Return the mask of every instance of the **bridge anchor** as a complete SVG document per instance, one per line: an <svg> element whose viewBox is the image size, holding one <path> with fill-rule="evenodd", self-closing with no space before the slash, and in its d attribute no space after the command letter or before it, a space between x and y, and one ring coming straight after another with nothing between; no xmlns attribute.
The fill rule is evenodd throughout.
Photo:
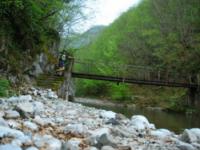
<svg viewBox="0 0 200 150"><path fill-rule="evenodd" d="M196 87L191 87L190 89L189 87L188 101L189 106L193 107L197 107L200 106L200 89Z"/></svg>
<svg viewBox="0 0 200 150"><path fill-rule="evenodd" d="M66 68L64 72L64 81L58 90L58 97L59 97L65 100L72 101L74 100L74 96L75 94L73 86L72 77L73 60L74 59L69 59L69 63L66 67Z"/></svg>

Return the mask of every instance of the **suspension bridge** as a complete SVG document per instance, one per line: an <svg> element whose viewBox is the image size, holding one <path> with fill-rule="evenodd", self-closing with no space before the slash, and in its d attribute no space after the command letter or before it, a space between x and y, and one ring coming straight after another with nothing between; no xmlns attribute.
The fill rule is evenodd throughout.
<svg viewBox="0 0 200 150"><path fill-rule="evenodd" d="M101 62L94 60L86 60L74 59L70 59L69 63L66 67L63 78L62 83L58 91L58 95L63 98L70 97L74 95L72 82L72 78L95 80L107 81L116 82L117 84L121 83L136 84L142 85L161 86L181 88L188 88L188 103L191 105L195 105L200 98L200 93L199 89L200 85L200 74L195 74L180 73L176 71L170 70L156 70L150 67L131 65L118 64L114 62L111 63L110 61L106 62Z"/></svg>
<svg viewBox="0 0 200 150"><path fill-rule="evenodd" d="M73 64L72 73L72 77L77 78L96 80L110 81L120 83L140 84L145 85L165 86L172 87L194 88L198 88L200 84L200 75L182 74L176 73L178 72L172 71L156 70L152 68L142 66L128 65L111 63L97 62L94 60L83 60L75 59Z"/></svg>

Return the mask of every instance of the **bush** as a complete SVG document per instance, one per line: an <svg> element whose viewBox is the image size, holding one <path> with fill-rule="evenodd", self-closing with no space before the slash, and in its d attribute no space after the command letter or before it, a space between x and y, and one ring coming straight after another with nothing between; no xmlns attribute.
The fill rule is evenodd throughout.
<svg viewBox="0 0 200 150"><path fill-rule="evenodd" d="M0 97L4 97L8 96L8 93L10 88L10 84L8 80L4 79L0 79Z"/></svg>

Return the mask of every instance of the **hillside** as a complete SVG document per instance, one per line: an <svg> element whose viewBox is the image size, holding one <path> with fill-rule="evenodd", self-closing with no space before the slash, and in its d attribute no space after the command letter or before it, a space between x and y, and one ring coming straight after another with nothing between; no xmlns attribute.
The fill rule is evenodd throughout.
<svg viewBox="0 0 200 150"><path fill-rule="evenodd" d="M200 55L200 49L199 40L200 34L199 30L200 18L198 17L200 14L200 6L198 0L193 0L189 1L185 0L171 0L164 2L161 0L144 0L138 7L132 8L127 12L123 14L113 23L110 26L106 27L102 33L95 42L77 52L77 56L84 59L90 59L107 63L111 62L121 64L129 64L153 68L155 70L164 70L167 74L173 75L176 80L180 75L188 78L192 75L199 74L200 70L199 66L200 62L198 58ZM183 105L187 107L187 103L183 101L186 99L187 90L181 89L177 89L142 86L133 86L123 85L117 86L110 83L91 81L80 81L77 84L82 87L80 88L80 95L89 95L93 94L104 96L108 98L123 100L127 99L141 104L142 105L150 105L159 106L176 109L178 105ZM99 68L103 73L112 70L107 67L107 69ZM97 86L101 86L104 90L100 91ZM138 97L131 100L131 97ZM182 110L181 106L178 108Z"/></svg>
<svg viewBox="0 0 200 150"><path fill-rule="evenodd" d="M104 29L105 27L106 26L98 25L100 26L95 26L91 28L82 34L78 35L77 35L74 37L73 38L69 46L69 48L77 49L87 46L97 39L98 37Z"/></svg>

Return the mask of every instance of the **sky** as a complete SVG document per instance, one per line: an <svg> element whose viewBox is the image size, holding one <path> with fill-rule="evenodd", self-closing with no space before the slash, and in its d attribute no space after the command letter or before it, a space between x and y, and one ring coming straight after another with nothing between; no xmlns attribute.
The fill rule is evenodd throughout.
<svg viewBox="0 0 200 150"><path fill-rule="evenodd" d="M81 23L78 24L78 27L81 33L87 30L93 26L98 25L108 25L114 21L117 18L124 12L128 10L130 7L135 6L141 1L139 0L88 0L86 3L86 8L88 8L84 10L85 15L86 13L87 19Z"/></svg>

